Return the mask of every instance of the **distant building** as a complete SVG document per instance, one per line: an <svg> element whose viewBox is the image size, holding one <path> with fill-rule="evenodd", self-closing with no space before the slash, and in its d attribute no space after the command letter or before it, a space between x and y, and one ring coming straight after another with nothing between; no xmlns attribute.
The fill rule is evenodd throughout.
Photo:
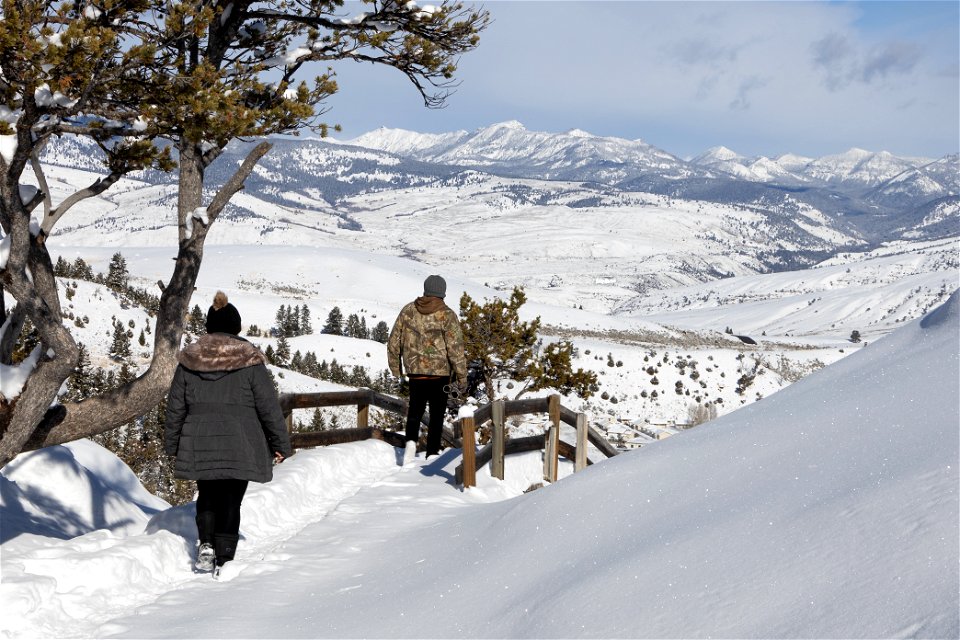
<svg viewBox="0 0 960 640"><path fill-rule="evenodd" d="M625 449L637 449L657 440L644 433L641 433L636 436L628 440L624 444Z"/></svg>

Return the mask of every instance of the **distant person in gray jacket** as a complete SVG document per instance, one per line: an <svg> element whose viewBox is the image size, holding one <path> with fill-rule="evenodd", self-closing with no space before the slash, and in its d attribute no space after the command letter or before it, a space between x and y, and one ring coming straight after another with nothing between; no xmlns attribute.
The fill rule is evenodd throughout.
<svg viewBox="0 0 960 640"><path fill-rule="evenodd" d="M266 359L256 346L240 337L241 321L239 313L222 292L218 291L205 319L207 334L182 350L167 401L165 428L165 452L176 457L175 478L197 480L196 522L199 536L196 568L201 571L213 571L216 578L223 564L233 559L239 539L240 507L249 481L265 483L272 479L272 462L281 462L293 452L275 389L265 365Z"/></svg>

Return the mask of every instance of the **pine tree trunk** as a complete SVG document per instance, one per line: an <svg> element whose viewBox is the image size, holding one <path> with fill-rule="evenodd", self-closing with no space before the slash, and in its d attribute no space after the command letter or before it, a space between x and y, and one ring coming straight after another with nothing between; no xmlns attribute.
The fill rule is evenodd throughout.
<svg viewBox="0 0 960 640"><path fill-rule="evenodd" d="M51 261L41 237L31 237L26 262L33 279L27 277L26 270L7 269L7 288L23 310L23 315L31 320L39 335L44 350L20 394L11 400L3 402L0 411L0 467L4 466L20 452L46 413L61 413L49 409L62 385L72 371L79 353L75 340L63 324L58 294Z"/></svg>
<svg viewBox="0 0 960 640"><path fill-rule="evenodd" d="M186 236L185 220L202 203L203 173L202 159L194 148L189 146L181 149L178 202L179 248L172 277L162 293L156 322L153 358L147 371L135 380L118 388L77 403L66 403L60 413L50 412L40 420L37 429L25 444L22 450L31 450L72 441L107 431L133 420L148 411L165 397L175 369L186 316L201 264L206 228L199 225L198 233L191 238Z"/></svg>

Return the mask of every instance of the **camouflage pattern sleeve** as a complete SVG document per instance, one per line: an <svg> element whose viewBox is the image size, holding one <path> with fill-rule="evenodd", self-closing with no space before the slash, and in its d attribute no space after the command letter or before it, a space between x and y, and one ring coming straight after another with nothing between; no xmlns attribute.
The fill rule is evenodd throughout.
<svg viewBox="0 0 960 640"><path fill-rule="evenodd" d="M389 336L387 346L388 366L392 375L398 378L402 376L401 354L404 329L404 315L401 311L396 320Z"/></svg>
<svg viewBox="0 0 960 640"><path fill-rule="evenodd" d="M447 347L447 354L448 360L451 364L452 372L458 383L465 385L467 382L467 367L463 334L459 321L455 313L451 310L448 314L447 328L446 333L445 340Z"/></svg>

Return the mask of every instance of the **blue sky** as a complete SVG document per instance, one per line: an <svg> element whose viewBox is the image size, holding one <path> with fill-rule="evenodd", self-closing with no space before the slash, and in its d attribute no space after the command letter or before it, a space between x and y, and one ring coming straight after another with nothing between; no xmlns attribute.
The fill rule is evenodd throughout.
<svg viewBox="0 0 960 640"><path fill-rule="evenodd" d="M428 132L472 130L506 120L518 120L531 130L560 132L577 127L597 135L639 139L686 158L721 144L745 155L775 156L788 152L818 157L855 147L907 156L939 157L960 149L960 2L746 2L532 1L494 0L483 3L495 21L482 35L479 49L461 58L457 77L462 83L443 110L426 110L413 87L396 71L352 64L335 67L342 91L329 100L326 121L344 126L337 138L348 139L381 126Z"/></svg>

